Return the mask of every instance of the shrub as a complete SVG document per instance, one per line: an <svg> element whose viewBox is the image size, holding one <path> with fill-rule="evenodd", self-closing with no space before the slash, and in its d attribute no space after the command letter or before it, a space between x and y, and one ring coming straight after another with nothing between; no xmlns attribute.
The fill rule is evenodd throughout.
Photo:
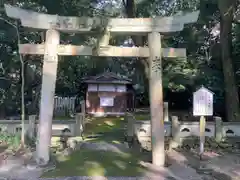
<svg viewBox="0 0 240 180"><path fill-rule="evenodd" d="M0 135L0 140L1 144L5 144L13 148L15 148L19 147L21 141L21 137L20 134L13 134L6 132L1 132Z"/></svg>

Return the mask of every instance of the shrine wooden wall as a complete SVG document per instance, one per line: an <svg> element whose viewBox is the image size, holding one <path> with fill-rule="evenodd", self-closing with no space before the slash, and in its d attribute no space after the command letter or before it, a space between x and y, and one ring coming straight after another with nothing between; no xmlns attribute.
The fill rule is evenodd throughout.
<svg viewBox="0 0 240 180"><path fill-rule="evenodd" d="M134 93L131 91L127 91L126 85L120 85L108 84L110 85L104 85L101 87L105 86L105 88L103 88L93 89L93 86L89 85L88 90L86 94L86 113L91 114L97 114L102 115L100 114L113 115L122 115L128 110L132 111L134 107ZM117 86L121 87L118 91ZM125 88L123 88L123 86L125 86Z"/></svg>

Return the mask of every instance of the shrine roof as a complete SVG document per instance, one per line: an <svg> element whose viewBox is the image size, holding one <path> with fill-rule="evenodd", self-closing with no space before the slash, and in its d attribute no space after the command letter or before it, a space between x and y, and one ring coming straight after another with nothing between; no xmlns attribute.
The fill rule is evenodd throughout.
<svg viewBox="0 0 240 180"><path fill-rule="evenodd" d="M112 72L104 72L104 73L96 75L97 76L89 76L83 79L84 82L89 84L90 83L99 83L116 84L132 84L132 81L129 79L123 76L116 74Z"/></svg>

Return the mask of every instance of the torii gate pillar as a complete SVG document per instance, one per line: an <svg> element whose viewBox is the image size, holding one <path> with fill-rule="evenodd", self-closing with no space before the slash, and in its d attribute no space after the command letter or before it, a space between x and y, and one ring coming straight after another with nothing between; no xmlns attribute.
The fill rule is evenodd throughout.
<svg viewBox="0 0 240 180"><path fill-rule="evenodd" d="M162 60L161 49L161 37L160 33L156 32L153 32L148 34L148 40L150 57L149 58L149 73L150 71L149 80L149 90L151 117L151 133L152 141L151 139L152 145L152 163L155 165L160 166L164 166L165 162L164 138L164 131L163 108L163 97L162 74L162 65L161 58Z"/></svg>
<svg viewBox="0 0 240 180"><path fill-rule="evenodd" d="M57 73L58 62L57 47L60 42L60 35L58 31L51 29L46 31L46 36L45 51L43 63L43 68L41 93L40 114L38 133L37 152L37 159L36 159L39 164L46 164L49 162L50 156L50 149L49 144L51 144L52 124L54 105L55 88Z"/></svg>

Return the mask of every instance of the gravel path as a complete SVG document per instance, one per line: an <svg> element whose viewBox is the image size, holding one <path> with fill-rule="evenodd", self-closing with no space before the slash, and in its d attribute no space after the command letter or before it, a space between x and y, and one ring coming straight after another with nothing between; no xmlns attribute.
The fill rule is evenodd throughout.
<svg viewBox="0 0 240 180"><path fill-rule="evenodd" d="M125 146L127 145L121 144L116 144L105 142L85 142L81 143L81 145L80 149L86 149L102 151L106 151L118 153L127 152L130 150Z"/></svg>
<svg viewBox="0 0 240 180"><path fill-rule="evenodd" d="M201 180L200 176L192 169L180 166L179 165L161 169L148 166L147 168L149 169L143 177L102 177L104 176L88 177L84 176L78 177L70 177L48 178L39 178L43 173L47 169L45 168L41 168L33 164L25 165L18 159L13 158L7 162L4 166L0 167L0 180L149 180L187 180ZM125 145L121 144L115 144L104 142L94 142L90 143L86 142L81 144L80 149L87 149L98 150L109 151L117 153L127 152L129 149ZM50 167L47 168L49 170Z"/></svg>

